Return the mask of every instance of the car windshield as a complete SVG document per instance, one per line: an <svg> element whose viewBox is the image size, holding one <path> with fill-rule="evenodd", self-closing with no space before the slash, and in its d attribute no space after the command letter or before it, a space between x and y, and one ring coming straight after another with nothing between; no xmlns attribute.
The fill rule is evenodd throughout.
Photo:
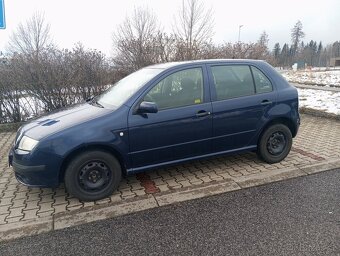
<svg viewBox="0 0 340 256"><path fill-rule="evenodd" d="M135 93L146 83L149 81L162 71L164 69L148 68L144 68L129 75L122 79L116 83L109 89L101 95L96 99L98 103L105 106L106 105L117 107L121 106L124 103Z"/></svg>

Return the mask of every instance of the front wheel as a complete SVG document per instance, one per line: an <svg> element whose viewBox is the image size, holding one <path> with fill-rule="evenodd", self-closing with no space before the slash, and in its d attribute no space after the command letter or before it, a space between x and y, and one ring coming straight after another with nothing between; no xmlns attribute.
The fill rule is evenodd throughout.
<svg viewBox="0 0 340 256"><path fill-rule="evenodd" d="M92 201L101 199L111 195L118 187L121 177L121 168L119 163L116 158L109 153L104 151L87 151L78 155L71 161L66 170L65 175L65 185L68 192L83 201Z"/></svg>
<svg viewBox="0 0 340 256"><path fill-rule="evenodd" d="M292 146L292 135L290 129L286 126L282 124L276 124L269 127L262 135L259 141L258 146L257 152L260 158L261 158L266 162L271 164L279 162L283 160L289 153Z"/></svg>

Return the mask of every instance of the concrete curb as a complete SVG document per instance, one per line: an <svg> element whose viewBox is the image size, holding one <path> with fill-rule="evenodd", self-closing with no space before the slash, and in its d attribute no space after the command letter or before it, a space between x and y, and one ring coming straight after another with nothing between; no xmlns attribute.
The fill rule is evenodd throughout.
<svg viewBox="0 0 340 256"><path fill-rule="evenodd" d="M100 220L111 218L135 212L137 212L153 208L158 207L157 201L155 199L152 195L146 195L140 197L136 200L131 199L120 203L108 205L104 205L101 207L91 207L92 209L81 210L77 212L73 212L72 214L65 213L61 213L54 216L53 220L54 224L54 230L64 229L65 228L87 223Z"/></svg>
<svg viewBox="0 0 340 256"><path fill-rule="evenodd" d="M319 110L311 109L313 108L300 107L299 110L300 114L304 114L313 116L317 117L326 118L339 121L340 119L340 115L332 114L334 113L329 113Z"/></svg>
<svg viewBox="0 0 340 256"><path fill-rule="evenodd" d="M307 84L292 81L290 82L288 82L298 88L305 89L320 90L325 91L340 92L340 87L334 86L330 86L315 84L305 83Z"/></svg>
<svg viewBox="0 0 340 256"><path fill-rule="evenodd" d="M236 177L227 180L211 182L207 184L197 185L185 188L177 189L170 191L152 194L129 199L119 203L112 203L108 205L93 206L67 213L60 213L50 217L29 221L22 221L19 223L0 225L0 242L16 239L21 237L35 235L54 230L58 230L70 227L101 220L154 208L209 196L211 196L256 186L263 185L292 178L309 175L340 168L340 159L331 159L316 164L305 166L297 166L297 168L281 169L266 172L258 173L246 176Z"/></svg>
<svg viewBox="0 0 340 256"><path fill-rule="evenodd" d="M34 220L29 220L10 224L2 225L0 227L0 242L8 240L16 239L21 237L35 235L42 233L48 232L53 230L53 217L47 217L45 218L40 218L38 221Z"/></svg>
<svg viewBox="0 0 340 256"><path fill-rule="evenodd" d="M163 206L167 205L181 202L200 198L219 194L233 191L242 189L235 181L231 180L224 180L222 181L214 181L207 184L197 185L191 187L183 188L173 191L166 191L168 192L153 194L159 206Z"/></svg>

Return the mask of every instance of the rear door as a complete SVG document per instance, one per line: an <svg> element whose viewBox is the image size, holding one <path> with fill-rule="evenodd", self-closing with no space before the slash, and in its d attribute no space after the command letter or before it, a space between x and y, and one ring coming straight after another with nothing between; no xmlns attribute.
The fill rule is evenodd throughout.
<svg viewBox="0 0 340 256"><path fill-rule="evenodd" d="M179 70L165 76L155 83L152 87L139 101L148 101L155 102L158 107L158 113L139 115L130 111L128 120L129 128L130 157L134 170L142 169L148 167L156 166L161 163L174 162L183 159L190 158L211 152L212 120L211 114L212 109L205 65L203 65Z"/></svg>
<svg viewBox="0 0 340 256"><path fill-rule="evenodd" d="M224 65L210 65L209 70L210 82L212 94L213 122L213 138L212 143L214 152L228 151L236 149L247 149L257 144L253 139L257 132L261 127L263 114L276 102L276 94L270 81L260 70L253 66L236 64Z"/></svg>

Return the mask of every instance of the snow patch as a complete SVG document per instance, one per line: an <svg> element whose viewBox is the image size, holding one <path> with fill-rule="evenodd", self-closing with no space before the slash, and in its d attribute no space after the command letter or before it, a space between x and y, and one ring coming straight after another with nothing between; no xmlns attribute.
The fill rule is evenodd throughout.
<svg viewBox="0 0 340 256"><path fill-rule="evenodd" d="M323 86L330 87L336 87L340 88L340 70L335 70L321 71L315 70L301 71L297 71L295 72L290 70L288 71L282 71L282 74L289 82L296 83L311 85Z"/></svg>
<svg viewBox="0 0 340 256"><path fill-rule="evenodd" d="M299 103L300 107L305 107L322 111L329 113L334 113L332 114L340 115L340 92L325 91L319 90L308 89L304 89L296 88L298 89L299 97Z"/></svg>

